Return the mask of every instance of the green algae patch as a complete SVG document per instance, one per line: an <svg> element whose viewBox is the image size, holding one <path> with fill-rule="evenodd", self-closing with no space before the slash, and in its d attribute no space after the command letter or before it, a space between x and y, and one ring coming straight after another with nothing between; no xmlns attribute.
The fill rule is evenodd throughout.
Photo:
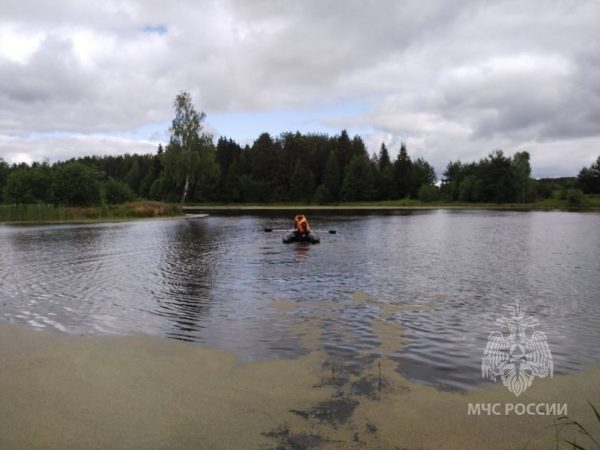
<svg viewBox="0 0 600 450"><path fill-rule="evenodd" d="M597 403L600 398L600 369L594 368L575 374L537 380L518 399L500 384L467 392L445 392L409 381L400 374L396 363L383 354L364 363L359 370L343 361L333 361L319 347L318 323L307 322L292 327L291 332L303 340L310 353L295 359L251 362L242 362L229 352L200 345L142 335L118 337L110 336L66 337L33 330L25 326L0 324L0 448L109 448L113 449L194 448L228 449L233 448L335 448L454 448L556 448L555 417L536 415L468 415L468 404L545 403L567 403L569 416L590 427L594 424L587 399ZM384 349L394 351L402 342L401 327L389 321L376 320L374 324Z"/></svg>
<svg viewBox="0 0 600 450"><path fill-rule="evenodd" d="M380 342L380 344L376 350L385 355L393 354L400 351L404 344L404 328L398 323L388 320L374 320L372 323L372 327Z"/></svg>
<svg viewBox="0 0 600 450"><path fill-rule="evenodd" d="M377 302L377 298L370 294L363 292L358 291L353 293L352 293L351 297L353 301L357 304L363 304L371 302Z"/></svg>
<svg viewBox="0 0 600 450"><path fill-rule="evenodd" d="M387 381L378 399L367 397L361 401L353 416L358 429L364 424L373 424L378 431L371 433L364 431L361 435L366 442L379 448L441 448L448 449L483 448L494 449L517 448L539 449L558 448L556 438L555 417L544 415L513 414L487 415L468 415L468 404L499 404L498 411L504 411L505 404L567 404L569 416L581 418L590 429L594 429L594 419L585 398L600 399L600 389L596 380L600 373L598 368L570 375L556 376L552 379L536 379L529 390L517 398L500 385L495 385L489 389L480 389L462 393L441 391L431 387L409 382L389 366L384 366L384 376ZM583 435L576 435L577 442L587 448Z"/></svg>
<svg viewBox="0 0 600 450"><path fill-rule="evenodd" d="M285 300L274 300L269 303L269 306L277 312L281 314L288 313L295 311L298 307L297 303Z"/></svg>
<svg viewBox="0 0 600 450"><path fill-rule="evenodd" d="M293 325L289 328L291 333L296 336L303 347L310 352L314 352L318 351L320 347L319 342L321 337L321 333L320 329L311 324L305 323L299 323Z"/></svg>
<svg viewBox="0 0 600 450"><path fill-rule="evenodd" d="M57 336L14 325L0 325L0 359L2 363L0 374L0 448L256 448L273 443L273 438L263 435L288 417L295 419L289 408L306 409L328 398L328 388L313 389L314 380L318 378L321 357L316 353L290 361L281 360L242 364L229 352L181 342L146 336L108 337L71 337Z"/></svg>

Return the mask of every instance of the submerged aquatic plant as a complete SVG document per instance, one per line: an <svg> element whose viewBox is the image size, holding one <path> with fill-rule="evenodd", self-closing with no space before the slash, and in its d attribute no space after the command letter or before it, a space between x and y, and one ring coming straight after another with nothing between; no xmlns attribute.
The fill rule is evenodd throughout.
<svg viewBox="0 0 600 450"><path fill-rule="evenodd" d="M562 416L555 420L555 424L557 431L557 448L561 441L567 444L574 450L585 450L596 449L600 450L600 444L598 439L593 435L593 431L585 427L581 423L566 416ZM559 434L566 428L572 429L573 427L586 438L583 439L590 441L589 442L593 447L585 447L577 442L574 438L560 439ZM600 429L600 414L595 406L588 400L588 402L593 411L598 424L598 429Z"/></svg>

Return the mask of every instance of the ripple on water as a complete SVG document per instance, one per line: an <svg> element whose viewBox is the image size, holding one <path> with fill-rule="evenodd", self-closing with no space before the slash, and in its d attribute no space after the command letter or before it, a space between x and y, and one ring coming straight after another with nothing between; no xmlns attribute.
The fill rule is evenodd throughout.
<svg viewBox="0 0 600 450"><path fill-rule="evenodd" d="M0 227L0 312L2 319L72 334L142 332L225 347L248 359L293 357L310 350L323 350L331 360L352 369L379 356L393 361L397 370L423 383L461 389L481 383L479 363L489 334L497 328L496 319L507 314L506 306L519 300L540 322L539 329L546 333L554 356L556 374L600 361L600 306L597 295L600 290L600 216L593 214L436 211L404 214L374 215L313 215L313 222L320 229L337 229L337 235L324 234L320 245L282 245L280 233L262 233L263 227L288 228L289 218L275 216L209 217L194 221L178 220L83 226L33 227Z"/></svg>

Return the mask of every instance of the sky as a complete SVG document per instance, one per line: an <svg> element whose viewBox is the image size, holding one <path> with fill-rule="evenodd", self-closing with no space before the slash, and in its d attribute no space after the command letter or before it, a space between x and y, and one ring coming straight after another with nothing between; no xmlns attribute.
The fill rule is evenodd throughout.
<svg viewBox="0 0 600 450"><path fill-rule="evenodd" d="M338 134L343 129L364 139L370 153L375 153L384 142L394 157L403 141L412 157L423 157L434 166L439 177L449 161L477 161L497 148L512 156L516 151L529 151L534 177L572 176L600 156L600 0L449 1L445 0L360 1L232 0L207 1L97 0L0 0L0 157L8 162L56 161L91 154L155 153L160 142L168 142L175 95L188 90L197 109L206 113L205 130L215 137L224 136L249 145L264 131L274 136L290 131Z"/></svg>

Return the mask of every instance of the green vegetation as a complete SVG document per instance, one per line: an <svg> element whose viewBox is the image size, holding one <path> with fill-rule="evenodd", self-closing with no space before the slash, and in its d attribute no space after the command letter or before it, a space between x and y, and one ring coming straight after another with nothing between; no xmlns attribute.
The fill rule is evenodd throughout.
<svg viewBox="0 0 600 450"><path fill-rule="evenodd" d="M579 211L600 211L600 195L585 195L585 206L581 208L574 208L569 206L566 199L552 198L538 200L528 203L513 203L451 202L439 200L427 201L420 198L416 199L407 198L395 200L377 201L329 202L318 202L315 197L312 202L261 202L239 203L207 202L186 205L184 208L189 211L200 210L261 209L323 209L328 210L374 209L440 209L488 209L521 210L525 211L532 210L549 211L556 210Z"/></svg>
<svg viewBox="0 0 600 450"><path fill-rule="evenodd" d="M6 205L0 206L0 221L5 222L66 222L74 219L74 218L69 209L62 207L55 207L51 205L40 205L24 205L20 206Z"/></svg>
<svg viewBox="0 0 600 450"><path fill-rule="evenodd" d="M344 129L339 135L285 133L275 138L266 133L261 134L252 145L241 146L233 140L221 137L215 145L211 136L203 131L204 113L197 112L188 93L182 91L174 101L175 116L170 129L172 137L165 149L160 144L155 155L88 156L63 162L9 165L0 159L0 204L5 204L0 220L71 220L71 208L91 208L93 217L111 217L119 209L114 206L140 198L169 203L238 204L280 204L351 205L357 202L374 206L464 206L536 209L599 209L600 181L600 158L588 168L583 168L577 177L535 180L531 178L530 155L523 150L510 157L498 149L477 162L450 161L437 184L434 168L422 158L412 159L404 142L400 146L397 158L392 160L384 143L377 154L369 155L360 136L351 138Z"/></svg>
<svg viewBox="0 0 600 450"><path fill-rule="evenodd" d="M176 97L174 104L176 114L171 127L171 139L162 158L162 165L165 179L171 182L177 190L182 190L181 203L184 204L190 190L196 193L196 198L200 198L214 186L219 176L219 168L216 163L214 150L212 144L212 137L202 132L202 123L205 117L204 113L198 113L193 106L189 93L183 92Z"/></svg>
<svg viewBox="0 0 600 450"><path fill-rule="evenodd" d="M66 207L40 204L18 205L0 205L0 222L42 223L81 222L105 220L123 220L135 218L170 217L182 214L179 206L159 202L145 201L136 201L113 206L106 205L83 207Z"/></svg>
<svg viewBox="0 0 600 450"><path fill-rule="evenodd" d="M581 188L584 192L589 193L600 194L600 155L597 159L589 168L585 167L579 172L578 179L578 183Z"/></svg>

